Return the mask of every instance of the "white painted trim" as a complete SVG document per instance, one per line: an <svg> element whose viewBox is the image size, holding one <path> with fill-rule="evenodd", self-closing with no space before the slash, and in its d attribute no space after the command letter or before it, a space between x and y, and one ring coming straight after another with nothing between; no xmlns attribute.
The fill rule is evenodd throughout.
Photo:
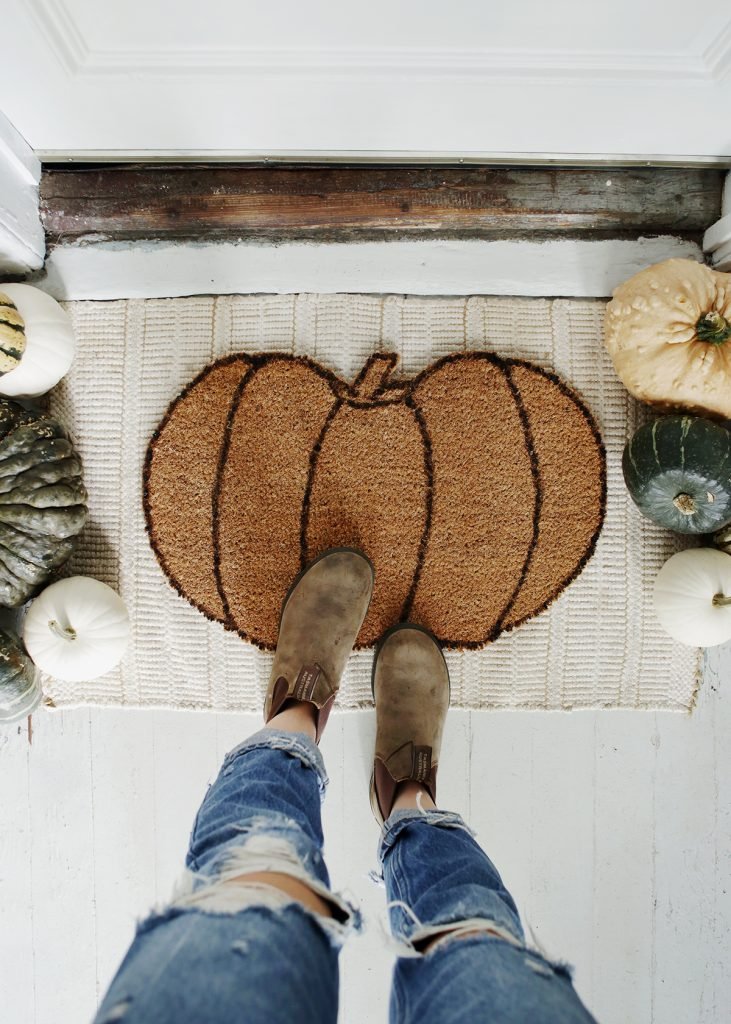
<svg viewBox="0 0 731 1024"><path fill-rule="evenodd" d="M0 274L24 274L42 267L45 253L45 237L39 214L38 193L41 165L34 153L8 120L0 112Z"/></svg>
<svg viewBox="0 0 731 1024"><path fill-rule="evenodd" d="M721 218L717 221L705 232L703 240L703 250L709 256L714 269L726 272L731 270L731 172L728 172L725 179L722 199Z"/></svg>
<svg viewBox="0 0 731 1024"><path fill-rule="evenodd" d="M704 50L701 58L712 78L719 82L724 81L731 71L731 20L729 20L721 31L712 39Z"/></svg>
<svg viewBox="0 0 731 1024"><path fill-rule="evenodd" d="M68 74L76 76L103 75L232 75L239 77L271 75L329 77L442 77L555 82L581 78L620 78L624 83L628 80L714 82L726 75L731 49L731 20L727 23L706 48L697 53L692 51L623 51L489 47L442 50L419 47L370 49L360 48L282 48L269 46L249 48L221 46L196 49L154 48L91 48L63 0L31 0L30 6L37 24Z"/></svg>
<svg viewBox="0 0 731 1024"><path fill-rule="evenodd" d="M719 246L714 252L712 261L714 269L725 272L731 272L731 233L728 240L724 244ZM728 229L731 231L731 224Z"/></svg>
<svg viewBox="0 0 731 1024"><path fill-rule="evenodd" d="M703 248L705 252L711 256L712 263L717 267L722 257L722 253L731 241L731 212L718 220L705 232L703 242Z"/></svg>
<svg viewBox="0 0 731 1024"><path fill-rule="evenodd" d="M401 293L428 295L500 294L547 296L607 297L620 282L643 268L672 256L703 260L700 248L693 242L666 236L650 238L593 241L570 239L539 242L524 240L411 240L335 243L290 242L281 244L241 243L105 243L62 245L51 251L44 274L36 283L58 299L112 299L128 297L170 297L195 294L326 292Z"/></svg>
<svg viewBox="0 0 731 1024"><path fill-rule="evenodd" d="M29 184L37 184L39 180L41 171L41 162L26 142L6 117L0 112L0 151L8 167L13 169L19 180Z"/></svg>

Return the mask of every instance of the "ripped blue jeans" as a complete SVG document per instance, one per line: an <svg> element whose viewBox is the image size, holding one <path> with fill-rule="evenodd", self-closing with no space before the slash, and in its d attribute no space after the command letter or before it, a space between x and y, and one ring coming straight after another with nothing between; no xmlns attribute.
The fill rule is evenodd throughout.
<svg viewBox="0 0 731 1024"><path fill-rule="evenodd" d="M96 1024L336 1024L338 1012L338 950L350 931L361 927L360 912L332 891L322 853L321 803L328 782L319 748L305 735L263 729L230 752L201 806L192 830L184 880L168 906L144 920L99 1010ZM394 969L390 1009L391 1024L590 1024L593 1020L575 993L566 968L527 948L515 904L495 869L459 816L445 811L408 811L394 812L386 822L379 849L392 929L402 950ZM332 916L315 913L277 888L242 880L241 875L274 871L302 881L328 904Z"/></svg>

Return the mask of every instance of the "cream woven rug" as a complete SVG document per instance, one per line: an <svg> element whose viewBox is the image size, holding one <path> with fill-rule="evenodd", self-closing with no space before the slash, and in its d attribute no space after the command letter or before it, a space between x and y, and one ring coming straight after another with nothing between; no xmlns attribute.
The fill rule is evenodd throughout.
<svg viewBox="0 0 731 1024"><path fill-rule="evenodd" d="M57 705L98 704L258 711L272 660L194 609L169 586L147 542L141 496L142 464L147 443L170 401L208 362L235 351L281 351L312 356L341 376L352 378L370 353L381 348L400 352L402 373L412 375L441 356L462 349L490 349L504 356L524 357L559 373L577 390L597 418L607 449L608 505L606 520L595 554L581 575L548 610L480 652L448 652L453 705L470 708L652 707L683 710L692 706L699 676L699 653L668 640L656 624L650 597L655 572L677 546L673 536L640 518L623 487L620 461L623 445L643 414L616 379L602 345L603 301L473 297L436 299L343 295L205 297L68 303L78 341L78 354L71 373L53 395L52 411L72 428L84 462L91 517L68 571L97 577L120 590L130 612L134 630L132 647L119 669L94 682L72 684L47 679L47 691ZM340 694L340 707L353 709L370 704L371 651L353 655Z"/></svg>

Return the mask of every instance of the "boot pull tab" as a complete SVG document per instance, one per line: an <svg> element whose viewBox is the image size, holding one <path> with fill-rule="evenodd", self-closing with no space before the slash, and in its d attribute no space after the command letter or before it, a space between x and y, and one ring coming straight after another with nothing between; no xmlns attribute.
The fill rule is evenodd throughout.
<svg viewBox="0 0 731 1024"><path fill-rule="evenodd" d="M303 665L298 674L292 694L292 697L298 700L312 701L318 681L323 673L322 667L315 663Z"/></svg>
<svg viewBox="0 0 731 1024"><path fill-rule="evenodd" d="M431 771L432 747L428 746L414 746L412 753L412 766L411 779L419 783L429 783Z"/></svg>

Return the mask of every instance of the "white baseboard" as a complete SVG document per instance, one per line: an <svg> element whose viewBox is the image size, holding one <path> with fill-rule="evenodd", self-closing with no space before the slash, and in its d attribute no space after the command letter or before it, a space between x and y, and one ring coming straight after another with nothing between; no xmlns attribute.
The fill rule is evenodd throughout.
<svg viewBox="0 0 731 1024"><path fill-rule="evenodd" d="M51 251L44 271L35 282L56 298L69 300L162 297L201 294L323 292L400 293L429 295L466 294L608 297L616 286L642 268L671 257L683 257L702 262L704 254L696 243L668 236L630 240L409 240L333 243L291 242L282 243L226 242L215 243L121 242L62 245Z"/></svg>
<svg viewBox="0 0 731 1024"><path fill-rule="evenodd" d="M724 184L722 199L721 217L705 232L703 240L703 248L714 269L725 272L731 272L731 171L726 176Z"/></svg>
<svg viewBox="0 0 731 1024"><path fill-rule="evenodd" d="M731 272L731 215L727 215L715 223L705 234L703 244L704 249L709 256L713 268L719 271Z"/></svg>

